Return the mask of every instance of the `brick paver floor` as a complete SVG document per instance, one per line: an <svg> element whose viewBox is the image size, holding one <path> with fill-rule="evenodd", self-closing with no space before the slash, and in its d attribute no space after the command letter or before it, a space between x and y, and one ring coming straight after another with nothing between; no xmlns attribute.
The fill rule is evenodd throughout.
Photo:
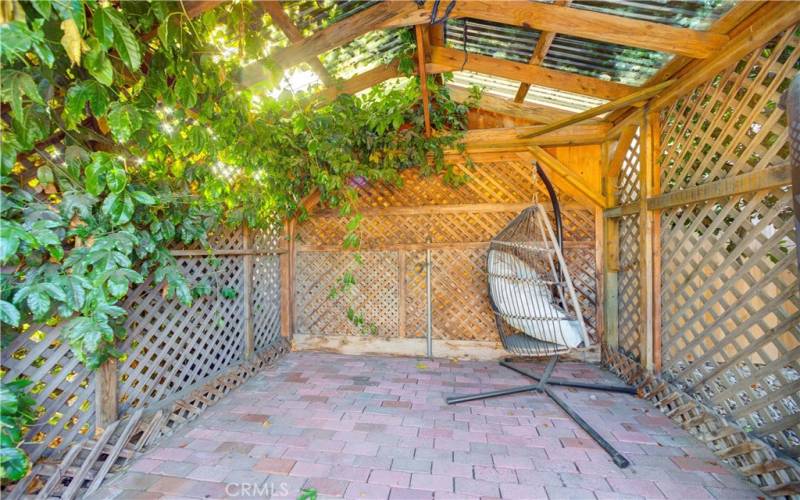
<svg viewBox="0 0 800 500"><path fill-rule="evenodd" d="M96 498L255 497L296 498L302 490L314 489L318 498L337 497L357 499L604 498L757 498L759 492L720 463L701 443L667 419L650 403L625 395L561 388L556 391L634 464L619 470L599 447L544 395L532 393L448 406L443 397L530 383L528 379L490 362L435 360L379 356L349 356L325 353L292 353L246 383L200 417L136 461L100 490ZM561 362L553 376L614 382L613 377L597 366Z"/></svg>

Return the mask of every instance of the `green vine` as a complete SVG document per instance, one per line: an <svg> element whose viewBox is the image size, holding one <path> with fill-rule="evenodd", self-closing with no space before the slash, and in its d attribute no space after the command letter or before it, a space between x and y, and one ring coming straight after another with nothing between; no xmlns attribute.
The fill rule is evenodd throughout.
<svg viewBox="0 0 800 500"><path fill-rule="evenodd" d="M3 325L3 346L33 323L59 325L74 354L91 369L122 353L116 348L125 336L125 310L119 305L131 288L150 276L166 297L188 305L197 296L216 292L208 284L190 285L168 249L176 244L208 246L208 237L222 225L266 227L277 219L306 215L300 200L317 190L323 204L353 216L359 182L401 183L400 169L419 167L424 174L442 173L448 183L462 180L445 161L444 150L458 147L460 134L466 127L467 106L454 102L443 84L429 78L434 137L424 137L418 77L411 77L396 85L381 85L360 96L343 95L325 105L311 92L294 92L282 73L256 89L243 88L237 81L240 68L272 51L279 40L270 34L271 26L250 2L229 3L190 20L182 3L169 1L127 2L84 0L14 1L0 5L0 62L2 66L2 148L0 152L0 265L0 321ZM16 438L30 422L24 418L7 418L4 399L2 429ZM13 480L22 463L6 464L6 449L18 449L19 442L3 437L3 476ZM411 37L406 35L401 68L413 70ZM25 399L11 384L4 384L2 393ZM229 290L221 290L222 297L233 298Z"/></svg>

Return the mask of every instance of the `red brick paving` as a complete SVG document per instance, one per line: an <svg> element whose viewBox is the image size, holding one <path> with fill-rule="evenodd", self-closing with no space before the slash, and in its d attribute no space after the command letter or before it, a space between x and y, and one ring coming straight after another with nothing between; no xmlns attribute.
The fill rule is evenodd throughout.
<svg viewBox="0 0 800 500"><path fill-rule="evenodd" d="M523 498L757 498L760 492L719 463L704 446L660 414L650 403L625 395L557 388L562 397L633 463L623 471L546 396L532 393L451 406L444 404L444 397L530 383L526 379L493 363L426 360L386 357L357 357L323 353L293 353L241 386L189 425L137 460L99 491L95 498L235 498L248 497L295 498L303 488L316 488L319 499L341 497L363 500ZM554 376L611 382L615 379L597 367L561 362Z"/></svg>

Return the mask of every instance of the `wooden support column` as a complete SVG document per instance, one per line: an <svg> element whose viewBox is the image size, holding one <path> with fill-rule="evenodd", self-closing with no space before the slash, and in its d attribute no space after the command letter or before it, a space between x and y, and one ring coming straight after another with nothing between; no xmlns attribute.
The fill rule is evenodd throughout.
<svg viewBox="0 0 800 500"><path fill-rule="evenodd" d="M399 338L406 338L406 304L407 300L406 267L406 252L403 250L398 250L398 330Z"/></svg>
<svg viewBox="0 0 800 500"><path fill-rule="evenodd" d="M118 363L116 359L108 359L95 371L95 431L96 435L100 435L109 425L118 419L118 393L117 389L118 377Z"/></svg>
<svg viewBox="0 0 800 500"><path fill-rule="evenodd" d="M640 274L640 336L639 341L640 361L643 367L649 370L653 370L654 354L654 317L653 313L654 293L654 285L653 278L654 274L653 257L655 235L654 234L654 219L653 212L648 210L646 203L639 203L639 226L640 248L639 262ZM653 193L654 165L654 136L651 122L652 117L647 107L640 122L640 170L639 177L640 199L645 200Z"/></svg>
<svg viewBox="0 0 800 500"><path fill-rule="evenodd" d="M281 324L281 336L292 339L294 331L294 278L295 256L296 249L295 240L295 220L293 219L285 223L286 251L280 255L280 282L281 286L280 293L281 314L280 312Z"/></svg>
<svg viewBox="0 0 800 500"><path fill-rule="evenodd" d="M243 279L244 322L244 360L251 360L255 352L254 326L253 313L253 282L254 256L251 251L252 247L252 238L250 229L247 224L243 224L243 245L245 252L243 259L244 274Z"/></svg>
<svg viewBox="0 0 800 500"><path fill-rule="evenodd" d="M605 323L605 294L604 261L605 248L604 237L604 223L603 209L599 207L595 207L594 211L595 225L595 272L596 294L596 332L598 340L602 343L604 341ZM604 142L601 146L601 160L600 164L601 168L597 173L600 179L601 195L605 198L604 179L604 173L607 169L608 155L608 144Z"/></svg>
<svg viewBox="0 0 800 500"><path fill-rule="evenodd" d="M604 330L603 341L611 351L616 351L619 346L618 323L618 296L619 290L618 283L619 261L619 218L604 218L603 225L603 235L602 239L603 245L603 308ZM619 169L614 170L608 155L608 144L605 142L603 161L603 193L609 206L615 206L617 202L616 189L617 191ZM614 156L615 160L619 154L620 147L627 151L629 143L619 140Z"/></svg>
<svg viewBox="0 0 800 500"><path fill-rule="evenodd" d="M420 81L421 97L423 110L425 129L425 136L430 137L432 133L429 105L429 97L427 85L427 76L425 56L425 46L424 41L426 37L423 31L423 26L418 24L415 27L418 63L418 69Z"/></svg>
<svg viewBox="0 0 800 500"><path fill-rule="evenodd" d="M653 357L653 368L656 373L660 373L662 365L661 307L661 220L660 211L648 207L652 218L653 242L652 260L653 264ZM660 163L658 159L661 150L660 139L661 135L659 113L652 112L648 120L651 132L652 168L652 196L660 195Z"/></svg>

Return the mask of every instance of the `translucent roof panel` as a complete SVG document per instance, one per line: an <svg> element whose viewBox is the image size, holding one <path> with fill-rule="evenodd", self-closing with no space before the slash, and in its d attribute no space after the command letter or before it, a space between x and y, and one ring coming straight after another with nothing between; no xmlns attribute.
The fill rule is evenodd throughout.
<svg viewBox="0 0 800 500"><path fill-rule="evenodd" d="M525 99L526 103L543 105L572 112L580 112L608 102L604 100L549 88L532 85ZM453 73L454 77L450 85L467 88L473 85L483 88L485 93L508 99L513 100L519 86L519 82L497 77L464 71Z"/></svg>
<svg viewBox="0 0 800 500"><path fill-rule="evenodd" d="M606 80L610 80L632 85L640 85L644 83L660 69L673 56L665 53L601 42L592 41L566 35L558 34L554 39L542 64L544 67L577 73Z"/></svg>
<svg viewBox="0 0 800 500"><path fill-rule="evenodd" d="M463 49L465 40L467 51L489 56L520 62L529 62L539 37L539 32L528 28L511 26L488 21L469 19L448 20L445 26L445 39L448 46L458 49Z"/></svg>
<svg viewBox="0 0 800 500"><path fill-rule="evenodd" d="M401 29L371 31L343 46L322 54L321 58L322 62L329 70L332 76L337 78L346 79L374 68L381 64L388 63L396 57L402 49L405 43Z"/></svg>
<svg viewBox="0 0 800 500"><path fill-rule="evenodd" d="M329 25L347 18L380 2L373 0L301 0L303 1L281 2L284 10L300 31L308 35Z"/></svg>
<svg viewBox="0 0 800 500"><path fill-rule="evenodd" d="M705 30L717 19L727 12L737 2L734 0L575 0L570 4L571 8L583 9L641 20L701 30Z"/></svg>

